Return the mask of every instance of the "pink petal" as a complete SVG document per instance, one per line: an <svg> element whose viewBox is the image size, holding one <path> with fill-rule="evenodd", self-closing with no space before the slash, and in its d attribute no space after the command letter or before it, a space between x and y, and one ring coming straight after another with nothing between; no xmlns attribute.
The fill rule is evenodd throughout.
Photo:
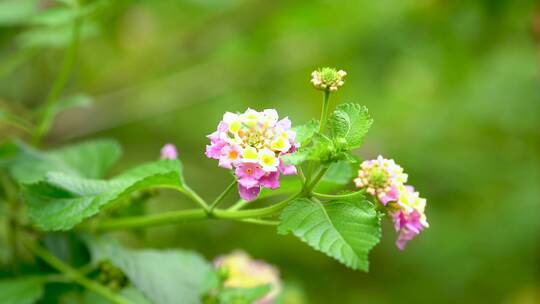
<svg viewBox="0 0 540 304"><path fill-rule="evenodd" d="M259 195L260 191L260 187L256 187L248 188L244 187L241 185L239 185L238 190L239 188L239 193L240 197L246 201L251 201L253 200Z"/></svg>

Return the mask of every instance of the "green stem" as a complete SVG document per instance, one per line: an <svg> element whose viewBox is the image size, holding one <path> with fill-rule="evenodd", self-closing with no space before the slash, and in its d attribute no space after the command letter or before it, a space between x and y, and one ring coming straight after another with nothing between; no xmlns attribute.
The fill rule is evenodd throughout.
<svg viewBox="0 0 540 304"><path fill-rule="evenodd" d="M314 177L306 188L306 191L310 194L311 194L313 190L317 185L327 171L328 169L328 167L324 167L322 168L321 168L315 177Z"/></svg>
<svg viewBox="0 0 540 304"><path fill-rule="evenodd" d="M237 181L235 180L218 196L210 206L209 209L210 214L223 200L230 192L233 188L234 189L237 184Z"/></svg>
<svg viewBox="0 0 540 304"><path fill-rule="evenodd" d="M100 221L91 226L90 225L90 230L94 230L101 232L134 228L157 226L162 225L194 220L199 220L208 218L208 214L206 210L198 209L193 210L184 210L161 213L161 214L130 217Z"/></svg>
<svg viewBox="0 0 540 304"><path fill-rule="evenodd" d="M329 107L329 103L330 91L324 91L322 109L320 122L319 129L319 133L321 133L325 130L324 129L326 123L328 112Z"/></svg>
<svg viewBox="0 0 540 304"><path fill-rule="evenodd" d="M127 217L118 219L104 220L91 224L87 228L91 231L96 231L101 232L133 228L138 228L156 226L169 224L173 224L185 221L198 220L209 218L240 220L270 216L280 211L287 206L289 202L296 198L298 194L269 207L246 210L223 210L219 209L213 210L211 214L208 211L200 209L167 212L154 215L148 215L132 217Z"/></svg>
<svg viewBox="0 0 540 304"><path fill-rule="evenodd" d="M175 189L184 194L189 198L200 206L206 211L208 211L209 207L205 200L201 198L198 194L186 185L183 187L174 187Z"/></svg>
<svg viewBox="0 0 540 304"><path fill-rule="evenodd" d="M255 224L271 226L275 226L279 225L280 222L279 221L275 221L259 219L242 219L238 221Z"/></svg>
<svg viewBox="0 0 540 304"><path fill-rule="evenodd" d="M42 112L38 120L34 136L34 142L37 146L43 137L49 129L53 121L56 104L61 93L64 88L74 63L78 47L80 32L82 21L79 17L74 20L73 26L70 46L65 52L61 69L50 90L48 95Z"/></svg>
<svg viewBox="0 0 540 304"><path fill-rule="evenodd" d="M216 218L227 219L241 219L259 217L269 216L274 214L280 211L287 206L289 202L293 200L299 196L299 193L286 199L276 204L263 208L254 209L246 210L237 210L239 211L233 210L214 210L213 214Z"/></svg>
<svg viewBox="0 0 540 304"><path fill-rule="evenodd" d="M358 191L341 195L321 194L323 193L312 192L313 196L323 199L332 199L330 200L337 199L347 199L357 197L361 195L364 195L364 190L360 190L362 191Z"/></svg>
<svg viewBox="0 0 540 304"><path fill-rule="evenodd" d="M233 205L226 210L229 211L239 210L241 209L248 204L248 202L244 200L240 199Z"/></svg>
<svg viewBox="0 0 540 304"><path fill-rule="evenodd" d="M44 249L36 245L27 244L29 249L37 256L47 263L52 267L56 269L62 273L68 278L73 281L90 290L95 292L114 303L119 304L131 304L131 302L125 298L115 293L109 289L102 285L98 283L87 278L78 271L54 256Z"/></svg>

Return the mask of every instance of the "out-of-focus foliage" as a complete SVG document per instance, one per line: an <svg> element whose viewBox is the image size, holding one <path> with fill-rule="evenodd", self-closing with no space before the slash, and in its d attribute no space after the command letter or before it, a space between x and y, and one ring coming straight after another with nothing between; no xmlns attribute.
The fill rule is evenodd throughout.
<svg viewBox="0 0 540 304"><path fill-rule="evenodd" d="M53 146L89 137L104 136L119 139L129 160L115 167L118 171L140 162L155 159L165 141L178 144L186 177L205 198L214 198L231 178L203 156L206 137L224 112L274 107L298 125L319 114L320 96L309 84L309 72L320 66L335 66L348 71L345 85L331 98L366 104L374 121L363 147L361 157L372 158L379 153L399 161L428 200L427 213L432 226L410 244L404 253L394 249L394 236L388 232L371 255L370 274L354 272L290 237L276 236L273 229L240 223L214 221L211 226L195 223L149 229L137 235L117 234L133 246L189 248L201 252L208 258L239 247L278 266L291 287L285 293L292 299L306 299L310 304L335 302L336 289L342 303L482 303L540 303L540 80L538 76L540 9L534 1L447 1L443 0L369 1L267 1L241 0L131 1L111 1L92 12L84 24L74 77L70 77L64 98L85 92L96 100L91 109L73 109L62 113L45 143ZM46 97L51 81L57 75L69 31L60 23L29 22L48 19L38 14L53 1L0 1L0 108L16 114L38 109ZM149 211L170 210L183 203L179 197L163 193L148 204ZM0 131L2 139L22 131L2 124ZM56 298L52 292L45 295L44 301ZM5 244L4 233L0 231L0 243Z"/></svg>

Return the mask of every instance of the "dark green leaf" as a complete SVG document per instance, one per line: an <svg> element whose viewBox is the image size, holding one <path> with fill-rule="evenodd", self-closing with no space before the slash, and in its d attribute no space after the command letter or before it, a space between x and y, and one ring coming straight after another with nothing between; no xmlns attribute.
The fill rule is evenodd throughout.
<svg viewBox="0 0 540 304"><path fill-rule="evenodd" d="M340 145L342 141L350 149L355 148L361 145L364 137L372 124L372 120L369 115L367 108L354 103L348 103L346 104L342 104L336 107L336 108L328 120L328 124L335 142L336 141Z"/></svg>
<svg viewBox="0 0 540 304"><path fill-rule="evenodd" d="M368 253L379 241L381 235L379 218L373 206L368 201L353 203L346 201L333 201L322 203L309 200L305 198L300 198L291 203L283 212L281 216L281 223L277 230L281 234L286 234L290 232L314 248L336 259L347 266L356 269L367 271L369 266Z"/></svg>
<svg viewBox="0 0 540 304"><path fill-rule="evenodd" d="M6 279L0 280L0 303L5 304L29 304L37 302L42 296L44 291L43 285L44 283L42 278L36 277L21 277L23 278Z"/></svg>
<svg viewBox="0 0 540 304"><path fill-rule="evenodd" d="M206 292L205 281L209 274L214 271L213 267L199 255L193 252L181 250L131 250L105 240L89 240L92 258L96 262L108 260L123 271L133 285L143 293L145 297L154 303L167 304L192 304L200 303L201 296Z"/></svg>
<svg viewBox="0 0 540 304"><path fill-rule="evenodd" d="M182 166L179 160L161 160L155 162L142 165L131 170L110 180L102 180L88 179L62 173L51 172L47 174L44 180L33 184L29 184L24 188L27 200L29 217L36 225L45 230L68 230L85 219L97 213L103 208L128 197L133 192L148 188L159 187L170 187L183 188L183 178L181 174Z"/></svg>

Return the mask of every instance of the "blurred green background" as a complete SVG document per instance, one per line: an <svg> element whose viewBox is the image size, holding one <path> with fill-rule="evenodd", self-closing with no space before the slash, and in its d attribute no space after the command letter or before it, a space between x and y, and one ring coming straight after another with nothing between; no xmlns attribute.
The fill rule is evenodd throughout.
<svg viewBox="0 0 540 304"><path fill-rule="evenodd" d="M310 88L310 72L320 66L331 66L347 70L346 85L332 97L332 103L352 101L367 105L375 122L359 154L362 158L373 158L380 154L396 160L409 174L410 180L428 201L427 213L431 227L410 243L406 251L400 253L394 245L395 235L390 223L385 223L382 242L372 251L370 273L353 272L291 236L277 236L273 228L240 223L217 221L153 228L138 234L118 233L129 245L160 248L177 247L201 251L208 259L241 247L257 258L266 260L281 268L282 278L293 286L290 295L307 303L540 303L540 88L539 69L540 7L534 1L488 0L462 1L437 0L325 1L189 0L181 1L121 1L110 1L86 22L76 66L64 94L83 92L96 99L92 108L70 110L60 115L45 143L49 148L89 138L108 137L118 139L124 147L124 160L115 167L117 171L158 157L160 146L170 141L178 146L188 182L205 198L212 199L230 182L229 174L203 155L207 134L214 130L224 111L273 108L299 125L320 114L321 93ZM61 35L35 35L39 28L30 27L16 18L50 6L52 1L19 1L18 11L6 11L6 2L0 2L0 106L19 112L37 107L43 100L60 67L64 42ZM150 213L184 207L183 198L166 193L148 203Z"/></svg>

